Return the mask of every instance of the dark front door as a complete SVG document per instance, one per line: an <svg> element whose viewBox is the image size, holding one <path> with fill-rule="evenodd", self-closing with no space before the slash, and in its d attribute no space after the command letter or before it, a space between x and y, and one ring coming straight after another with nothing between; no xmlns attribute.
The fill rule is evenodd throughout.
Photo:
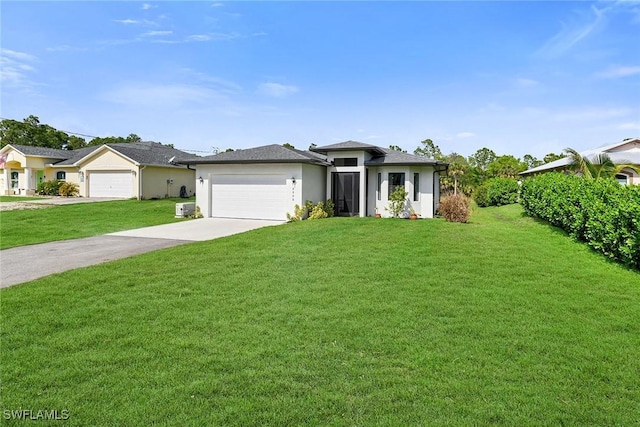
<svg viewBox="0 0 640 427"><path fill-rule="evenodd" d="M335 216L359 216L359 190L360 172L334 172L332 175L332 196L335 206Z"/></svg>

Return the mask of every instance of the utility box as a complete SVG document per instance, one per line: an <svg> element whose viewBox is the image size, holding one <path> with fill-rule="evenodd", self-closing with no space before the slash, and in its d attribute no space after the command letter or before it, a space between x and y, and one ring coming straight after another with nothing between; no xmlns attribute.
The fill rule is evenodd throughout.
<svg viewBox="0 0 640 427"><path fill-rule="evenodd" d="M195 214L195 202L192 202L188 203L178 203L176 204L176 208L175 217L178 218L182 218L190 216Z"/></svg>

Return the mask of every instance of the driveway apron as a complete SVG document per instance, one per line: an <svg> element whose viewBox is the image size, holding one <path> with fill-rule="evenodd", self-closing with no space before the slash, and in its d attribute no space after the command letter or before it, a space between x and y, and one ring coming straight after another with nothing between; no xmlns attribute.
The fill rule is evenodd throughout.
<svg viewBox="0 0 640 427"><path fill-rule="evenodd" d="M211 218L204 218L175 223L125 231L87 238L68 240L11 248L0 251L0 287L3 288L73 269L102 263L191 242L210 240L268 226L281 224L282 222L272 221Z"/></svg>

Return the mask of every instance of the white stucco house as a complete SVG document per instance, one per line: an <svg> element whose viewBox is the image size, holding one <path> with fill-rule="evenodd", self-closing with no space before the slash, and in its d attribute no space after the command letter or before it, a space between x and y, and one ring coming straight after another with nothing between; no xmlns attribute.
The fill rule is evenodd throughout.
<svg viewBox="0 0 640 427"><path fill-rule="evenodd" d="M176 157L189 158L197 157L171 147L155 142L140 142L136 143L122 143L88 147L76 150L64 150L41 147L9 144L0 149L0 193L4 195L35 195L39 183L44 181L61 180L76 183L79 187L79 196L86 197L133 198L143 199L173 197L180 197L180 190L183 185L188 195L193 195L195 190L195 171L173 161Z"/></svg>
<svg viewBox="0 0 640 427"><path fill-rule="evenodd" d="M447 164L436 160L409 154L355 141L345 142L302 150L273 145L222 153L212 156L180 160L180 163L196 167L196 202L204 217L218 217L285 220L287 213L294 213L294 205L303 205L308 199L315 203L332 199L335 205L335 215L340 216L373 216L376 212L388 217L389 194L398 186L403 185L408 192L407 213L411 207L424 218L432 218L436 211L439 198L439 174L447 169Z"/></svg>
<svg viewBox="0 0 640 427"><path fill-rule="evenodd" d="M612 144L580 152L580 155L592 161L600 154L607 154L614 164L629 164L640 168L640 139L635 138ZM536 174L554 171L564 171L571 170L575 168L571 163L569 156L519 173L523 176L531 176ZM640 174L630 168L624 168L616 176L616 180L621 184L625 185L640 184Z"/></svg>

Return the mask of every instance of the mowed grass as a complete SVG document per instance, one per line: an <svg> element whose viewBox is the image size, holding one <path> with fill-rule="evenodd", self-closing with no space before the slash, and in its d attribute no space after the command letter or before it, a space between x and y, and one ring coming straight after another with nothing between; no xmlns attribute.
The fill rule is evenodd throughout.
<svg viewBox="0 0 640 427"><path fill-rule="evenodd" d="M124 230L167 223L184 220L175 218L175 204L186 199L172 199L148 200L139 201L135 200L127 200L52 206L41 209L13 210L0 212L0 249L46 242L87 237Z"/></svg>
<svg viewBox="0 0 640 427"><path fill-rule="evenodd" d="M320 425L509 425L636 425L640 417L640 274L615 265L555 229L522 216L519 206L482 209L473 215L471 224L450 224L441 220L333 219L286 224L213 241L190 244L62 274L2 290L2 409L67 409L71 418L64 425Z"/></svg>

